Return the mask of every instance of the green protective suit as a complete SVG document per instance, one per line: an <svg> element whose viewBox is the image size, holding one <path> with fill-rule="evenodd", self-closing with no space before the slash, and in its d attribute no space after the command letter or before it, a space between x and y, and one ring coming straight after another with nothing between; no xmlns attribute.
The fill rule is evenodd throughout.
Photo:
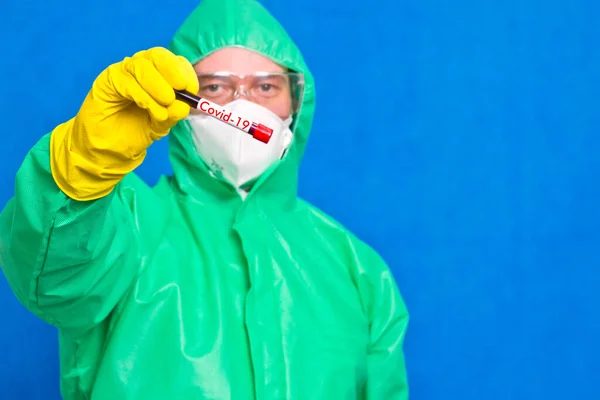
<svg viewBox="0 0 600 400"><path fill-rule="evenodd" d="M20 302L32 312L59 329L61 389L64 399L121 400L257 399L329 400L336 399L408 399L408 386L402 347L409 316L390 270L376 252L318 209L297 197L298 170L311 127L315 104L314 81L297 47L276 20L255 1L206 0L197 7L178 31L169 48L194 63L219 48L236 44L255 51L292 70L305 73L306 88L301 109L292 126L294 141L286 156L259 179L244 202L229 184L212 177L196 154L187 122L181 121L169 134L170 159L175 173L151 188L133 173L127 175L107 197L85 203L71 200L58 189L49 170L49 134L42 138L27 155L17 175L15 194L0 216L0 266Z"/></svg>

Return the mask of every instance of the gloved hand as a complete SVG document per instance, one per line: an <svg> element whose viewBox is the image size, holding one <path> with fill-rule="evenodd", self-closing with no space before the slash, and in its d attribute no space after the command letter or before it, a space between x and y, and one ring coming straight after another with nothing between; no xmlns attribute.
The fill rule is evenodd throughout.
<svg viewBox="0 0 600 400"><path fill-rule="evenodd" d="M50 149L50 159L52 175L59 188L73 200L93 200L109 194L122 178L140 165L146 154L146 149L155 141L165 136L178 121L187 117L190 111L190 106L175 99L174 89L198 93L199 83L193 67L184 57L175 55L166 49L158 47L140 52L108 67L95 80L77 115L67 122L58 126L51 134Z"/></svg>

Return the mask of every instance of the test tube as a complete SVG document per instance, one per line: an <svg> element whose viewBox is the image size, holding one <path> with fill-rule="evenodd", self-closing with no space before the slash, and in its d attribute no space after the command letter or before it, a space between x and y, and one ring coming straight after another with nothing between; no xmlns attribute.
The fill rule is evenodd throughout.
<svg viewBox="0 0 600 400"><path fill-rule="evenodd" d="M234 115L224 107L204 98L195 95L185 91L175 90L176 99L181 101L187 104L191 107L232 126L250 135L255 139L264 143L268 143L273 133L272 129L262 124L255 122L249 120L240 115Z"/></svg>

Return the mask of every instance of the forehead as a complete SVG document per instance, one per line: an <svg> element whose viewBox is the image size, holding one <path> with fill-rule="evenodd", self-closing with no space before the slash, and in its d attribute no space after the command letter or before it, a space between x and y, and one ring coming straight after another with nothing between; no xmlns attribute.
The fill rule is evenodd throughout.
<svg viewBox="0 0 600 400"><path fill-rule="evenodd" d="M197 63L194 67L197 73L202 73L224 71L240 74L246 74L258 72L285 72L284 68L265 57L249 50L243 48L229 47L216 51Z"/></svg>

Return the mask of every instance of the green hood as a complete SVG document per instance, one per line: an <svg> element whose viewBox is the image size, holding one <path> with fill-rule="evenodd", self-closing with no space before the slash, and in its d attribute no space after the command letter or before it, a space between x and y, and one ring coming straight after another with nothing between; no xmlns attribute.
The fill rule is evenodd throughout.
<svg viewBox="0 0 600 400"><path fill-rule="evenodd" d="M314 80L297 46L279 23L262 5L252 0L204 0L187 18L176 33L168 48L174 53L183 56L193 64L221 48L233 46L243 47L258 53L294 72L302 72L305 76L305 86L302 104L291 126L294 137L293 142L284 159L274 165L261 176L250 193L252 197L267 195L273 200L273 194L285 201L296 197L298 170L305 148L313 120L315 101ZM177 184L184 192L198 196L217 196L221 197L238 196L232 186L210 176L208 168L196 153L190 134L190 127L186 121L182 121L174 128L169 136L170 156Z"/></svg>

